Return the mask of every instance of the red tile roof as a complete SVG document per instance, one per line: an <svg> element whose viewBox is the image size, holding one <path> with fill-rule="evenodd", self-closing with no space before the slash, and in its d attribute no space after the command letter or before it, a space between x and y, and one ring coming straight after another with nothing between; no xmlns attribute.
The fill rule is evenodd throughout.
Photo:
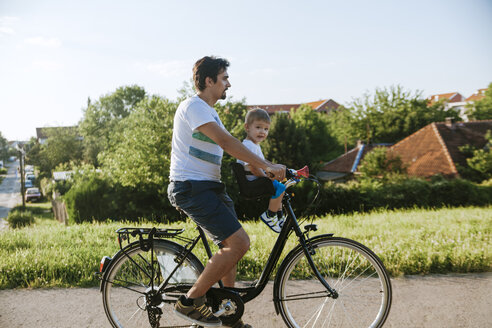
<svg viewBox="0 0 492 328"><path fill-rule="evenodd" d="M410 175L427 177L437 174L442 174L448 176L458 176L456 164L466 165L466 159L459 149L461 146L470 145L480 148L484 147L487 142L485 135L488 129L492 131L492 120L484 121L461 122L452 124L442 123L432 123L423 128L394 145L389 149L399 156L407 167L407 173Z"/></svg>
<svg viewBox="0 0 492 328"><path fill-rule="evenodd" d="M432 95L427 98L430 106L431 105L441 100L445 100L448 102L460 102L465 101L465 99L460 93L456 92L450 92L452 93L447 93Z"/></svg>
<svg viewBox="0 0 492 328"><path fill-rule="evenodd" d="M487 88L483 88L485 89L480 89L472 95L470 97L466 98L466 101L475 101L480 100L484 98L485 98L485 92L489 89Z"/></svg>
<svg viewBox="0 0 492 328"><path fill-rule="evenodd" d="M282 111L288 112L293 109L297 108L303 104L274 104L272 105L248 105L247 108L250 109L259 107L266 110L269 114L273 114L277 112ZM323 100L319 100L319 101L304 103L317 111L326 112L335 109L339 107L338 103L331 99L327 99Z"/></svg>

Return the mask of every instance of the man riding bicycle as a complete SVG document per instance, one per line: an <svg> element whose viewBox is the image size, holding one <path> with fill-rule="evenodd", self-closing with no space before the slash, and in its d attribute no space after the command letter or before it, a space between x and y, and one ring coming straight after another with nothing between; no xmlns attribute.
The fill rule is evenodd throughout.
<svg viewBox="0 0 492 328"><path fill-rule="evenodd" d="M213 106L220 99L225 99L227 89L231 86L227 69L230 63L225 59L206 56L196 62L193 69L193 77L197 94L185 100L179 105L174 118L171 159L170 182L168 189L168 196L172 205L186 213L194 222L200 226L219 247L219 251L210 259L203 272L186 295L180 298L176 304L175 311L177 315L197 324L205 326L221 326L221 320L213 315L205 304L205 293L221 279L225 287L234 287L237 263L249 249L250 244L249 237L238 221L232 201L225 191L225 186L220 180L220 172L223 150L238 159L262 169L276 179L281 181L285 176L285 165L273 164L256 156L226 130ZM239 321L234 327L251 327Z"/></svg>

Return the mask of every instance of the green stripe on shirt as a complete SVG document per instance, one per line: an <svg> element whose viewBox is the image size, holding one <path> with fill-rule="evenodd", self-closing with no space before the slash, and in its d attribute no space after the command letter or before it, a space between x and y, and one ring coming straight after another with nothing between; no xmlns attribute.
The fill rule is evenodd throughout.
<svg viewBox="0 0 492 328"><path fill-rule="evenodd" d="M215 144L217 144L214 141L202 133L200 132L196 132L192 134L192 137L195 139L210 143Z"/></svg>

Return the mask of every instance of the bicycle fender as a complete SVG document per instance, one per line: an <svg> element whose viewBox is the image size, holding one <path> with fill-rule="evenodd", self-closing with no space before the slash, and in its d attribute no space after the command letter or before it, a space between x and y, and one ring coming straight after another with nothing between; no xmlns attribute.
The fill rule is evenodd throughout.
<svg viewBox="0 0 492 328"><path fill-rule="evenodd" d="M279 301L276 295L278 295L280 282L280 275L279 273L284 271L287 264L298 251L302 249L301 245L298 245L292 249L285 257L282 261L276 274L274 283L273 292L274 298L273 298L275 310L277 315L281 314L280 313L279 305ZM318 235L308 239L307 241L312 242L318 239L323 238L331 238L335 234L329 233L331 234L324 234Z"/></svg>
<svg viewBox="0 0 492 328"><path fill-rule="evenodd" d="M136 241L131 243L122 249L118 250L111 258L110 262L105 265L106 268L102 274L100 286L100 292L104 291L103 290L103 285L104 283L107 279L108 272L110 272L110 268L111 268L114 262L114 260L118 258L123 255L124 252L127 251L132 248L135 247L139 246L139 242L138 240Z"/></svg>

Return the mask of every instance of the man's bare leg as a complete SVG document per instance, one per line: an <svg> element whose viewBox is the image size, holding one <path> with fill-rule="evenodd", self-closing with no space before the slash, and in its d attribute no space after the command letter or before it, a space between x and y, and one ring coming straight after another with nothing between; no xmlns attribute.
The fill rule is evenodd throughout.
<svg viewBox="0 0 492 328"><path fill-rule="evenodd" d="M204 270L190 290L188 292L186 296L189 298L197 298L203 296L216 282L225 277L229 284L231 281L231 270L236 268L237 263L244 255L248 251L250 243L249 237L242 227L232 235L222 242L223 246L208 262ZM224 277L224 272L228 272L228 274ZM232 281L234 284L235 276L235 271L234 273L234 278Z"/></svg>
<svg viewBox="0 0 492 328"><path fill-rule="evenodd" d="M237 263L229 272L228 274L224 275L221 279L225 287L234 287L235 285L236 276L237 272Z"/></svg>

